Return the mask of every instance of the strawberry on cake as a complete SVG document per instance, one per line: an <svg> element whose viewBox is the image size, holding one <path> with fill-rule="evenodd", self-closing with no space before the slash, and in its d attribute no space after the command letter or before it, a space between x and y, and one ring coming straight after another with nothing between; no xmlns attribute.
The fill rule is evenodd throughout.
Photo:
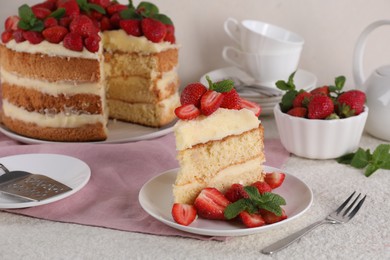
<svg viewBox="0 0 390 260"><path fill-rule="evenodd" d="M18 9L18 15L11 16L5 20L5 31L1 34L0 53L0 67L2 99L1 120L9 129L24 136L51 141L94 141L107 139L108 117L153 127L159 127L169 123L175 118L173 110L179 105L177 68L178 58L178 47L175 43L174 28L172 21L165 15L160 13L156 5L148 2L141 2L136 8L131 2L127 5L108 0L48 0L33 6L23 5Z"/></svg>

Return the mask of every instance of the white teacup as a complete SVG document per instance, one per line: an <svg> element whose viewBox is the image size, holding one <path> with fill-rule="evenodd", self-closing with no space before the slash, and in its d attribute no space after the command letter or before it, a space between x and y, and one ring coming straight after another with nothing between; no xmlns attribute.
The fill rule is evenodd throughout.
<svg viewBox="0 0 390 260"><path fill-rule="evenodd" d="M224 29L228 36L236 42L240 46L243 51L251 53L274 52L287 51L297 49L302 49L305 40L297 34L280 27L264 22L253 20L244 20L239 22L233 18L228 18L224 24Z"/></svg>
<svg viewBox="0 0 390 260"><path fill-rule="evenodd" d="M274 83L279 80L287 80L290 74L297 70L298 64L300 59L301 49L276 53L270 53L254 54L241 51L239 49L229 46L225 46L222 53L224 60L229 63L240 68L254 78L256 82L265 86L270 86L274 87Z"/></svg>

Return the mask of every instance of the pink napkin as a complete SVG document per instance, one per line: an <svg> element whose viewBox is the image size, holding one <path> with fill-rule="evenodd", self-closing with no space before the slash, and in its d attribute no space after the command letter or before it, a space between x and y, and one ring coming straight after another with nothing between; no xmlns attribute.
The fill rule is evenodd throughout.
<svg viewBox="0 0 390 260"><path fill-rule="evenodd" d="M24 145L10 139L0 133L0 157L20 154L35 153L51 153L67 155L81 159L88 164L92 172L90 181L83 189L69 197L53 203L30 208L9 210L6 211L43 219L108 228L126 231L137 232L159 235L188 237L206 240L225 240L225 237L207 237L180 231L170 227L156 220L147 214L141 207L138 201L138 193L143 184L153 177L167 170L179 167L176 158L175 142L173 134L151 140L120 144L50 144ZM280 168L289 155L278 140L265 140L267 165Z"/></svg>

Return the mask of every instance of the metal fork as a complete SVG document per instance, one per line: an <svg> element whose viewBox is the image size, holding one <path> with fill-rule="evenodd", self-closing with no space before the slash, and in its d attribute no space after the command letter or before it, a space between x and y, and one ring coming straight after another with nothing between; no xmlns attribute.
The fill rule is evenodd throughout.
<svg viewBox="0 0 390 260"><path fill-rule="evenodd" d="M348 199L341 204L335 211L331 213L324 219L314 223L303 229L264 248L261 253L270 255L288 246L310 231L319 226L323 224L342 224L347 222L352 219L359 210L364 202L366 197L366 195L361 199L355 207L354 206L361 194L359 193L352 203L344 210L343 210L354 196L356 192L354 191L348 198Z"/></svg>

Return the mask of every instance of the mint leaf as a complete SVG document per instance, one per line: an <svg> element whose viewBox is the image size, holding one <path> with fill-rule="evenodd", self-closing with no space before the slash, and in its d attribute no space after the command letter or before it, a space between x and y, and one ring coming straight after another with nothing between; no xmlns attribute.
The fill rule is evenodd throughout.
<svg viewBox="0 0 390 260"><path fill-rule="evenodd" d="M247 193L249 195L249 199L256 205L258 209L265 209L272 212L278 216L282 215L282 210L280 206L286 204L286 202L283 197L277 194L273 193L267 192L263 194L260 194L257 188L252 186L248 186L244 187L244 189Z"/></svg>
<svg viewBox="0 0 390 260"><path fill-rule="evenodd" d="M142 16L147 17L151 17L159 13L159 10L157 6L149 2L140 2L138 6L137 5L137 10Z"/></svg>
<svg viewBox="0 0 390 260"><path fill-rule="evenodd" d="M136 12L134 9L125 9L121 11L120 12L119 14L121 18L127 20L131 19L135 19L139 20L142 19L142 16L137 13Z"/></svg>
<svg viewBox="0 0 390 260"><path fill-rule="evenodd" d="M52 17L58 20L58 19L62 18L65 14L66 13L66 9L64 8L59 8L53 12L48 16L51 17Z"/></svg>
<svg viewBox="0 0 390 260"><path fill-rule="evenodd" d="M375 171L379 169L379 167L375 165L371 164L369 164L366 169L365 172L365 176L368 177L372 175Z"/></svg>
<svg viewBox="0 0 390 260"><path fill-rule="evenodd" d="M234 81L232 80L226 79L228 80L224 80L214 83L213 86L213 90L214 90L221 93L228 92L234 88Z"/></svg>
<svg viewBox="0 0 390 260"><path fill-rule="evenodd" d="M390 152L389 154L390 148L390 144L380 144L374 151L372 157L373 161L372 163L383 169L389 169L390 159Z"/></svg>
<svg viewBox="0 0 390 260"><path fill-rule="evenodd" d="M350 153L345 155L344 155L336 159L337 162L341 164L351 164L351 162L355 154L356 153Z"/></svg>
<svg viewBox="0 0 390 260"><path fill-rule="evenodd" d="M351 166L361 169L365 167L370 163L371 157L370 150L365 150L361 148L359 148L356 152L351 161Z"/></svg>
<svg viewBox="0 0 390 260"><path fill-rule="evenodd" d="M289 90L284 94L280 103L279 102L282 112L284 112L284 113L291 109L293 105L293 101L298 93L298 91L294 90Z"/></svg>
<svg viewBox="0 0 390 260"><path fill-rule="evenodd" d="M249 199L243 198L231 204L230 204L225 208L224 215L226 219L232 219L238 216L241 212L246 211L252 214L258 211L259 210L255 207L257 206Z"/></svg>
<svg viewBox="0 0 390 260"><path fill-rule="evenodd" d="M157 20L162 22L163 24L172 25L173 25L173 23L171 19L167 16L164 14L155 14L157 15L153 15L153 18Z"/></svg>
<svg viewBox="0 0 390 260"><path fill-rule="evenodd" d="M99 5L90 3L88 5L89 9L90 9L102 14L106 14L106 12L104 8Z"/></svg>
<svg viewBox="0 0 390 260"><path fill-rule="evenodd" d="M34 18L36 18L31 8L31 7L26 4L25 4L21 6L20 6L18 10L19 17L24 21L28 23Z"/></svg>

